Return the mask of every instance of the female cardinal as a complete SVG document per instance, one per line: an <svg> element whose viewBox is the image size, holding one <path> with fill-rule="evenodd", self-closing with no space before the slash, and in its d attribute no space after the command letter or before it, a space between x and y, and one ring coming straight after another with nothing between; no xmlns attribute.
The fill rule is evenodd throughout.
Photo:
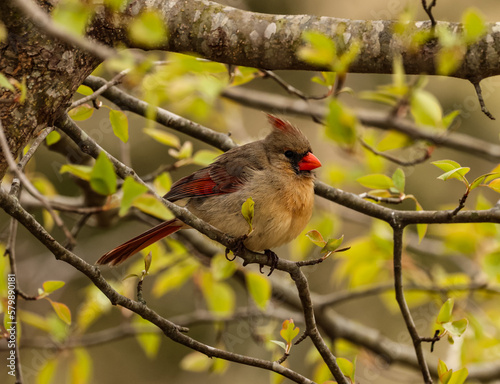
<svg viewBox="0 0 500 384"><path fill-rule="evenodd" d="M274 255L269 248L277 247L294 239L304 228L312 215L314 191L312 170L321 166L320 161L312 154L309 141L300 131L289 123L269 114L268 119L273 128L272 132L264 139L234 148L221 155L211 165L177 181L164 197L173 202L187 198L186 207L194 214L230 236L243 239L244 246L253 251L265 251L268 256ZM149 245L181 229L191 228L176 218L160 224L106 253L98 260L97 264L117 265ZM246 237L249 226L241 212L242 205L250 196L254 202L253 231Z"/></svg>

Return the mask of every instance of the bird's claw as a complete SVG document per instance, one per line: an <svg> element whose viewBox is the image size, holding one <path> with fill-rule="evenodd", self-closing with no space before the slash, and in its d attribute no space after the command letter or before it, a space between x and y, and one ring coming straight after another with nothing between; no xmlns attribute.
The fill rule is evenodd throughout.
<svg viewBox="0 0 500 384"><path fill-rule="evenodd" d="M244 242L248 237L247 235L244 235L240 237L236 239L235 238L234 246L232 249L228 248L226 248L225 252L225 256L228 261L234 261L238 253L243 251L243 250L247 248L245 247ZM234 257L233 258L227 257L232 250L233 252Z"/></svg>
<svg viewBox="0 0 500 384"><path fill-rule="evenodd" d="M267 276L270 276L278 264L279 258L276 253L268 249L266 249L265 251L264 249L264 253L267 257L269 263L270 261L270 271ZM261 265L260 263L259 268L260 273L264 273L262 269L263 267L262 263Z"/></svg>

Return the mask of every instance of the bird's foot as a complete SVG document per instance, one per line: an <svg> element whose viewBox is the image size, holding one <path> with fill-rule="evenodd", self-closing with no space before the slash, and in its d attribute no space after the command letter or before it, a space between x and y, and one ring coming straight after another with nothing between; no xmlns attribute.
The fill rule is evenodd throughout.
<svg viewBox="0 0 500 384"><path fill-rule="evenodd" d="M234 261L237 255L242 252L246 249L244 242L248 237L248 235L244 235L234 240L234 246L230 248L226 248L225 252L225 256L228 261ZM230 259L229 254L232 250L234 256Z"/></svg>
<svg viewBox="0 0 500 384"><path fill-rule="evenodd" d="M270 261L270 271L267 276L270 276L278 264L279 258L276 253L268 249L266 249L265 251L264 249L264 253L267 257L269 263ZM260 273L263 273L262 269L264 265L260 264L259 269Z"/></svg>

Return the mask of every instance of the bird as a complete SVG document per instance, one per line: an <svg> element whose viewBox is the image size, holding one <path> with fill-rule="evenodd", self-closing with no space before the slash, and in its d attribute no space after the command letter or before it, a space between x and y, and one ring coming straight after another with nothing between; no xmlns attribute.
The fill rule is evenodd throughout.
<svg viewBox="0 0 500 384"><path fill-rule="evenodd" d="M233 148L218 157L212 164L178 180L163 197L172 202L183 203L190 212L230 236L241 239L244 247L255 252L263 252L274 260L271 265L271 274L277 263L277 255L270 250L294 240L303 230L312 216L314 201L314 182L315 176L313 170L321 166L321 162L312 152L309 140L300 130L289 122L269 113L267 117L272 129L270 133L263 139ZM163 222L113 249L99 258L96 264L114 266L122 263L130 257L153 243L182 229L191 228L179 219L175 218ZM249 233L249 226L241 210L243 204L250 197L254 202L253 231Z"/></svg>

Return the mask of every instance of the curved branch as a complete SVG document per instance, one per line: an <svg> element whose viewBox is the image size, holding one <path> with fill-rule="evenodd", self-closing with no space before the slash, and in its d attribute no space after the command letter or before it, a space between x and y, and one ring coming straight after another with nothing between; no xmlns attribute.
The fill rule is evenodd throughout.
<svg viewBox="0 0 500 384"><path fill-rule="evenodd" d="M98 268L89 264L79 257L61 246L17 201L0 188L0 207L8 214L16 219L42 243L57 259L69 264L87 276L97 288L103 292L113 305L119 305L136 313L161 329L164 334L172 340L211 357L216 357L246 365L252 366L276 372L297 383L312 384L312 381L292 370L273 362L233 353L206 345L182 333L179 326L164 318L148 307L138 302L121 295L112 288L102 276Z"/></svg>

